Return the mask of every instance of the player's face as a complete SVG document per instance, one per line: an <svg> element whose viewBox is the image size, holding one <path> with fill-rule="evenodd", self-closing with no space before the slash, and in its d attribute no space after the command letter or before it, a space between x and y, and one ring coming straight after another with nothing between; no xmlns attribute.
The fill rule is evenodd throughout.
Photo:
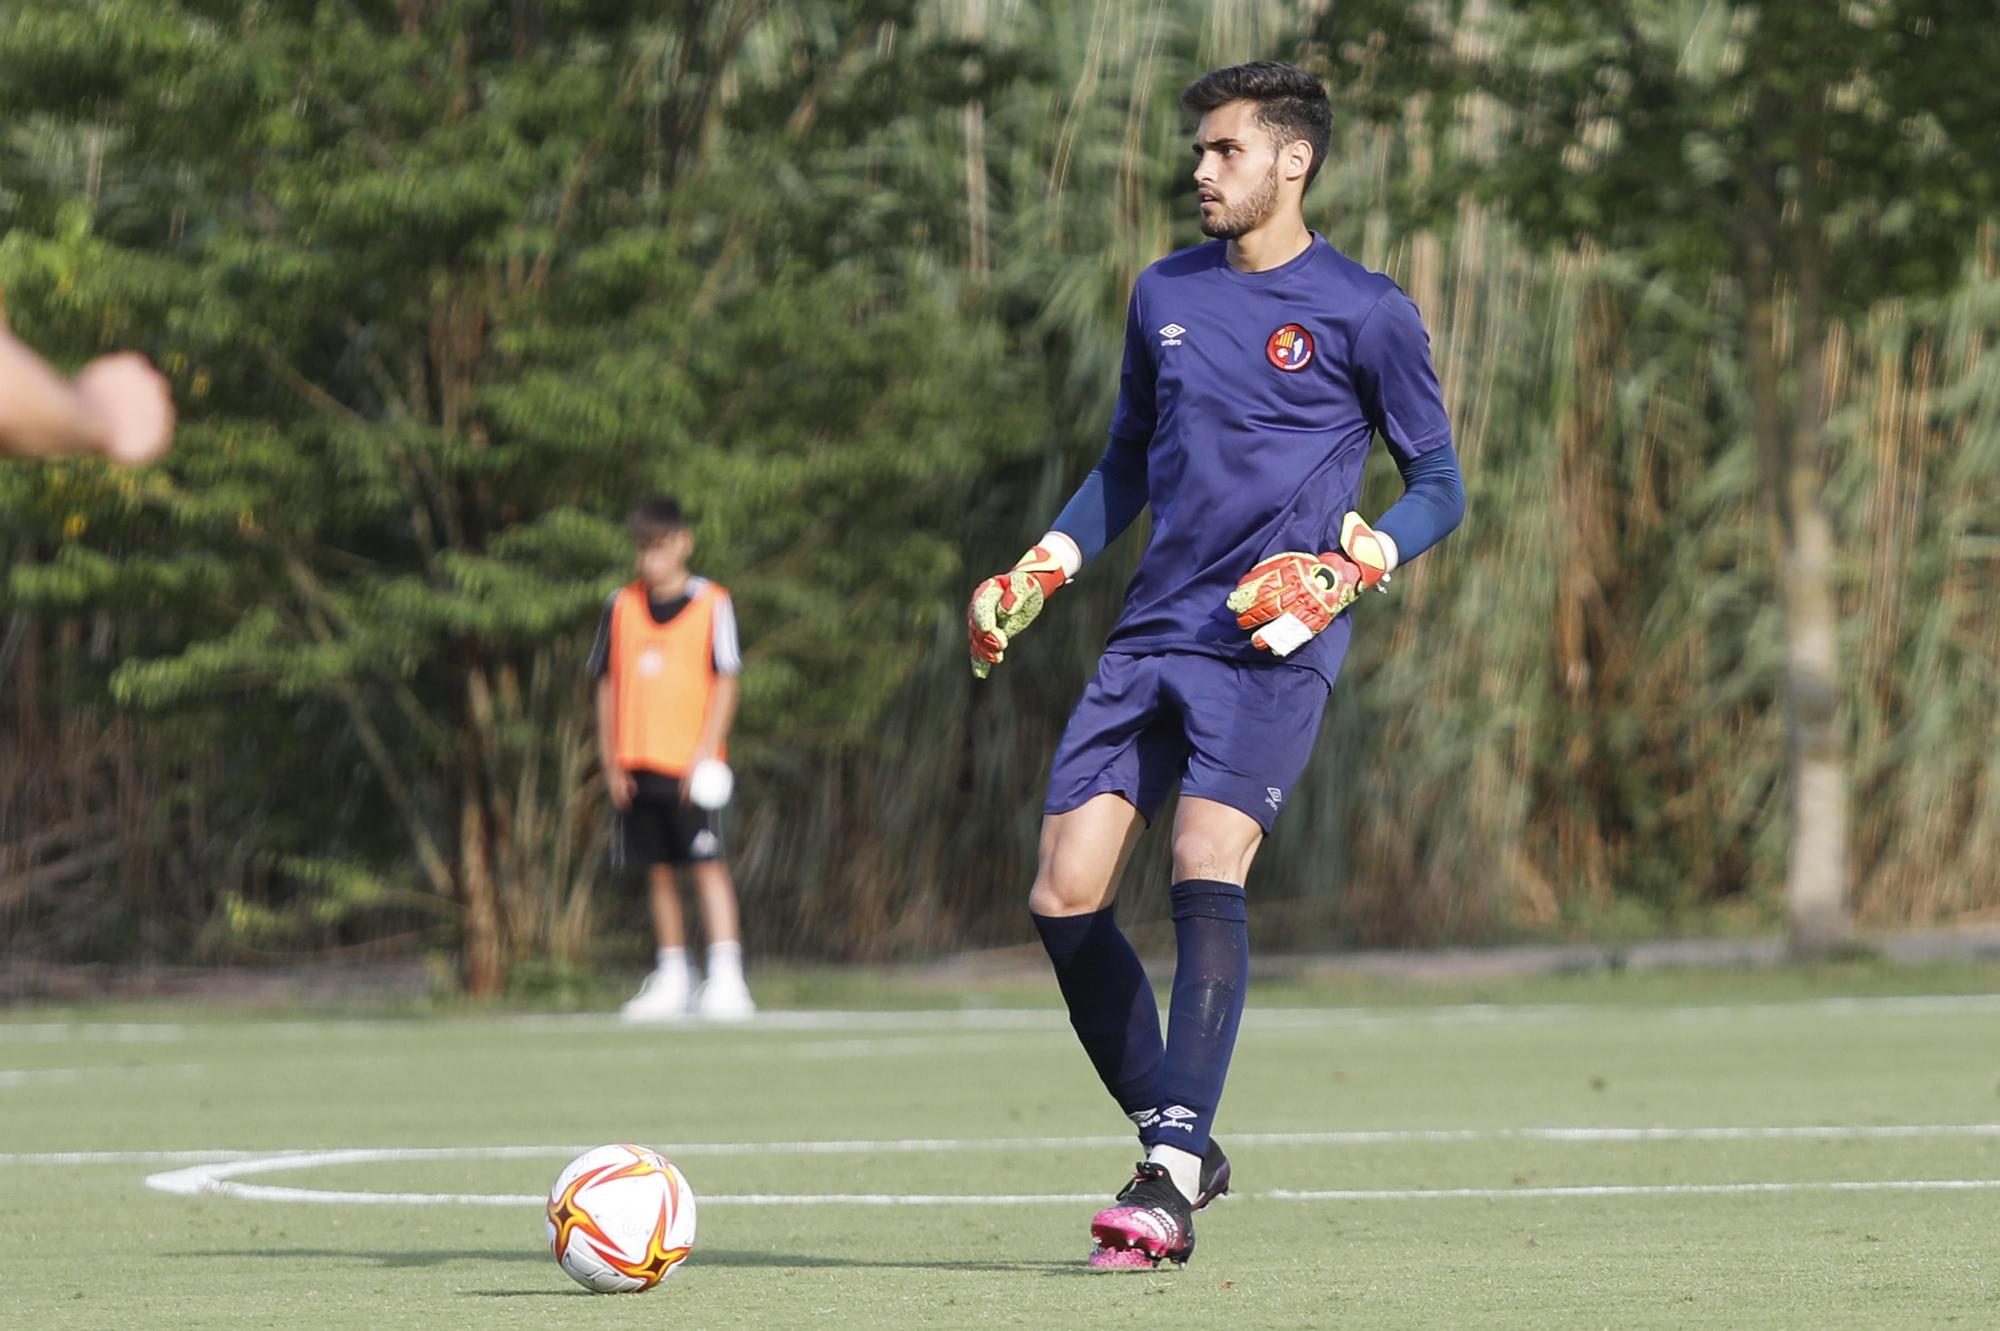
<svg viewBox="0 0 2000 1331"><path fill-rule="evenodd" d="M1296 216L1313 160L1313 149L1303 138L1287 141L1258 121L1256 103L1238 100L1204 115L1194 141L1196 183L1201 228L1211 237L1233 240L1261 227L1287 208Z"/></svg>
<svg viewBox="0 0 2000 1331"><path fill-rule="evenodd" d="M1204 115L1195 133L1195 179L1202 231L1212 238L1233 239L1250 232L1269 219L1278 206L1282 185L1281 158L1272 133L1257 121L1255 103L1236 100Z"/></svg>
<svg viewBox="0 0 2000 1331"><path fill-rule="evenodd" d="M640 580L651 586L674 582L685 572L692 545L692 532L682 530L640 547L635 552L634 565Z"/></svg>

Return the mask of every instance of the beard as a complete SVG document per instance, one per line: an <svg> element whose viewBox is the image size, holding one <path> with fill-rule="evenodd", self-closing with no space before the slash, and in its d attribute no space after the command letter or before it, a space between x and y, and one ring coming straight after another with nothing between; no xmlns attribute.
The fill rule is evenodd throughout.
<svg viewBox="0 0 2000 1331"><path fill-rule="evenodd" d="M1199 227L1205 235L1215 239L1233 240L1256 228L1269 218L1275 209L1279 191L1279 174L1275 161L1263 182L1239 202L1232 204L1225 201L1214 216L1203 214Z"/></svg>

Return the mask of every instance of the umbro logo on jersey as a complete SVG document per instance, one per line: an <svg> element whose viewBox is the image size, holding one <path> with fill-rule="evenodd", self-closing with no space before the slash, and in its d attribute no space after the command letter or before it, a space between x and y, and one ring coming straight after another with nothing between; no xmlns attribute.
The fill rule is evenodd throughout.
<svg viewBox="0 0 2000 1331"><path fill-rule="evenodd" d="M1162 339L1160 346L1177 346L1182 345L1182 337L1188 330L1177 323L1170 323L1157 331Z"/></svg>

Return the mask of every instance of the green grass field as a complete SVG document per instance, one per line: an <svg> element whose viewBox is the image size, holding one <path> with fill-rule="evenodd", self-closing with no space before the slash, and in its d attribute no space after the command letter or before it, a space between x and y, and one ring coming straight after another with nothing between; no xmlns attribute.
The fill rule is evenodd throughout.
<svg viewBox="0 0 2000 1331"><path fill-rule="evenodd" d="M1219 1133L1236 1161L1239 1194L1201 1215L1197 1256L1185 1271L1088 1273L1087 1217L1136 1156L1057 1011L1019 1005L1034 989L917 993L979 1006L924 1012L901 990L872 1012L775 1014L749 1030L624 1031L603 1015L270 1016L185 1008L18 1012L0 1021L0 1321L6 1327L853 1327L1860 1328L2000 1326L2000 1004L2000 967L1905 971L1852 966L1831 971L1548 979L1448 989L1274 987L1246 1021ZM703 1200L695 1257L662 1289L640 1296L587 1296L545 1254L536 1196L575 1150L617 1139L651 1144L677 1159ZM204 1165L209 1190L186 1196L148 1186L148 1178ZM370 1203L380 1193L473 1195L494 1202ZM758 1204L769 1195L937 1200ZM400 1160L358 1148L451 1148ZM274 1164L272 1154L307 1150L350 1154ZM1021 1199L977 1206L952 1199L973 1193ZM813 988L773 977L772 993Z"/></svg>

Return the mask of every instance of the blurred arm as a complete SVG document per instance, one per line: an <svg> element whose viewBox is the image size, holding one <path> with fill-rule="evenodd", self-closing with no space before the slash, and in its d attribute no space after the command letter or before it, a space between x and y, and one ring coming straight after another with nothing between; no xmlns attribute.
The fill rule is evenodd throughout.
<svg viewBox="0 0 2000 1331"><path fill-rule="evenodd" d="M702 728L697 744L696 761L711 757L722 749L736 714L740 692L739 682L735 675L718 675L715 679L704 715Z"/></svg>
<svg viewBox="0 0 2000 1331"><path fill-rule="evenodd" d="M65 381L50 365L5 329L0 329L0 453L32 459L92 453L126 465L143 465L163 454L171 440L174 414L166 382L139 354L123 353L94 360L72 381Z"/></svg>

